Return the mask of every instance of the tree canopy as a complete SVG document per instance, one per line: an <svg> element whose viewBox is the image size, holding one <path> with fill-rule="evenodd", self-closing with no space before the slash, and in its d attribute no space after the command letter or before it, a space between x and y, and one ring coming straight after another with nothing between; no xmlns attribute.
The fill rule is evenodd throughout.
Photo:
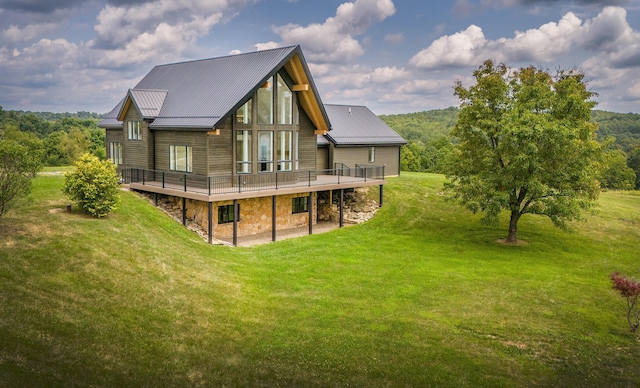
<svg viewBox="0 0 640 388"><path fill-rule="evenodd" d="M473 212L483 211L485 222L496 222L501 210L510 211L510 219L507 242L517 242L517 225L521 216L527 213L545 215L558 227L566 227L566 221L580 218L581 211L590 207L599 195L598 177L602 148L596 139L596 126L591 120L591 110L596 104L592 99L595 95L588 90L582 73L574 70L560 71L553 75L542 69L531 67L515 70L503 64L487 61L472 73L477 83L466 89L460 80L455 84L455 93L461 104L457 122L451 134L459 140L447 167L447 175L450 181L447 186L450 197L459 201Z"/></svg>

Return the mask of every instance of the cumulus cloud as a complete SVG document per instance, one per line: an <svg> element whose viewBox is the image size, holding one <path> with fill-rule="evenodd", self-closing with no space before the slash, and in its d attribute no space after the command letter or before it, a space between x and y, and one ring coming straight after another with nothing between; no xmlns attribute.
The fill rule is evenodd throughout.
<svg viewBox="0 0 640 388"><path fill-rule="evenodd" d="M631 0L481 0L477 1L463 0L457 0L454 5L452 10L453 14L459 17L468 17L482 12L489 9L502 9L517 6L529 7L532 13L537 13L540 7L556 7L559 5L573 5L580 6L601 7L621 5L631 3Z"/></svg>
<svg viewBox="0 0 640 388"><path fill-rule="evenodd" d="M305 50L305 55L310 61L318 63L344 63L364 54L364 50L360 44L354 37L363 34L370 26L383 20L395 13L395 6L391 0L355 0L357 1L343 3L337 8L335 16L326 19L323 24L313 23L305 27L297 24L290 24L274 27L273 31L281 37L282 43L269 42L256 44L257 48L262 49L276 45L284 45L301 44Z"/></svg>
<svg viewBox="0 0 640 388"><path fill-rule="evenodd" d="M399 44L403 42L404 40L404 34L400 33L396 34L390 34L386 36L385 35L384 41L388 43L395 44Z"/></svg>
<svg viewBox="0 0 640 388"><path fill-rule="evenodd" d="M45 34L53 32L58 28L58 24L54 23L44 23L42 24L34 24L28 25L23 28L19 28L17 25L12 25L7 29L1 32L0 35L5 43L13 44L15 43L35 40Z"/></svg>

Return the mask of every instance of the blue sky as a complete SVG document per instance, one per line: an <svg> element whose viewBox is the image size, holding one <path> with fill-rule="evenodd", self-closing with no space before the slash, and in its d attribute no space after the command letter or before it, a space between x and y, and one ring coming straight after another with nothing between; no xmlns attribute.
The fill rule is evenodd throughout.
<svg viewBox="0 0 640 388"><path fill-rule="evenodd" d="M550 69L578 68L585 72L591 90L597 93L598 109L620 112L640 112L640 0L465 0L435 2L418 0L69 0L0 0L0 105L5 109L63 112L90 111L106 113L155 65L296 44L301 45L324 103L365 105L378 114L404 113L457 106L452 87L460 79L466 87L472 84L471 73L486 59L493 59L514 67L534 65Z"/></svg>

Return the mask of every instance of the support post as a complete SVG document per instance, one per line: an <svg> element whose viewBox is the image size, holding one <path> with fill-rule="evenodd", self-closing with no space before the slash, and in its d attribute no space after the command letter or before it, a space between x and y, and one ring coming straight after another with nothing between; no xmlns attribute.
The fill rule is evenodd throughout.
<svg viewBox="0 0 640 388"><path fill-rule="evenodd" d="M208 202L208 240L209 244L212 244L213 238L213 227L212 223L213 219L212 204L212 202Z"/></svg>
<svg viewBox="0 0 640 388"><path fill-rule="evenodd" d="M182 200L182 222L185 227L186 225L186 198L183 197Z"/></svg>
<svg viewBox="0 0 640 388"><path fill-rule="evenodd" d="M313 194L311 191L307 199L307 203L309 218L309 235L313 234L313 202L312 198Z"/></svg>
<svg viewBox="0 0 640 388"><path fill-rule="evenodd" d="M384 187L383 185L379 185L380 189L379 188L380 196L379 207L382 207L383 205L383 197Z"/></svg>
<svg viewBox="0 0 640 388"><path fill-rule="evenodd" d="M272 197L272 241L276 241L277 223L277 214L276 197L274 194Z"/></svg>
<svg viewBox="0 0 640 388"><path fill-rule="evenodd" d="M339 227L342 228L344 224L344 217L343 213L344 201L344 189L340 189L340 193L339 198L340 196L339 213Z"/></svg>
<svg viewBox="0 0 640 388"><path fill-rule="evenodd" d="M233 246L237 246L238 230L238 219L239 217L238 200L234 198L233 205L234 216L233 221Z"/></svg>

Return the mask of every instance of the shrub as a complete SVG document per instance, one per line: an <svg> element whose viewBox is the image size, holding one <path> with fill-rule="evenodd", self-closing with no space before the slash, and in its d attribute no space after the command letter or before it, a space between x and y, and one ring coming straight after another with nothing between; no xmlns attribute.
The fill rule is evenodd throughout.
<svg viewBox="0 0 640 388"><path fill-rule="evenodd" d="M19 144L12 141L0 139L0 216L4 215L21 197L25 197L30 193L31 185L31 180L41 168L40 157L39 153L29 149L25 146Z"/></svg>
<svg viewBox="0 0 640 388"><path fill-rule="evenodd" d="M617 272L609 274L613 284L613 288L619 292L621 296L627 299L627 308L628 306L627 318L631 331L635 333L640 325L640 310L637 304L640 293L640 282L634 279L628 278Z"/></svg>
<svg viewBox="0 0 640 388"><path fill-rule="evenodd" d="M63 191L73 202L89 214L98 217L106 216L118 204L119 177L116 170L116 166L109 161L101 161L96 156L86 153L75 162L76 170L65 173L65 178Z"/></svg>

